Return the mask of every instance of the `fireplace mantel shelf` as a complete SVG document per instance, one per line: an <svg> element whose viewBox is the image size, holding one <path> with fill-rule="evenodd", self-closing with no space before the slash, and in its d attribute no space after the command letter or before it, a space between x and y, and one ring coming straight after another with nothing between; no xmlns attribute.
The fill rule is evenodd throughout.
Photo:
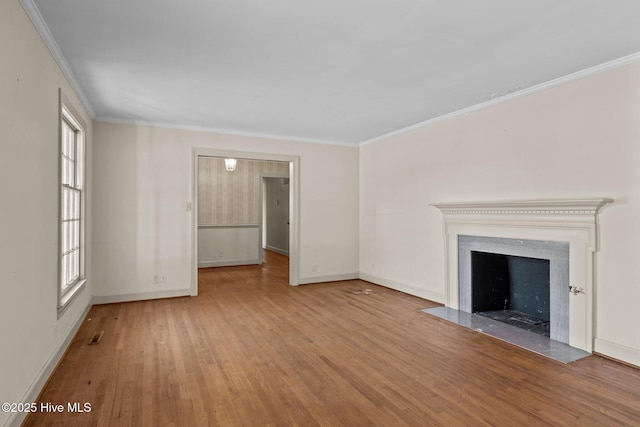
<svg viewBox="0 0 640 427"><path fill-rule="evenodd" d="M501 201L477 202L437 203L430 204L439 209L445 214L517 214L562 215L595 215L606 204L613 202L613 199L605 198L597 198L593 199L565 199L543 200Z"/></svg>

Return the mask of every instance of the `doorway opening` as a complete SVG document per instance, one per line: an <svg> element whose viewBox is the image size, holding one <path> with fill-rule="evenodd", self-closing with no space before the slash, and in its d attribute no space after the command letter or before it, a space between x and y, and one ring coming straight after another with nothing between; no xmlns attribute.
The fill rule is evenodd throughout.
<svg viewBox="0 0 640 427"><path fill-rule="evenodd" d="M268 244L263 238L265 230L264 217L265 194L263 190L266 178L279 179L281 190L289 191L287 197L281 192L276 200L280 216L285 217L282 211L286 208L286 235L274 247L286 252L289 259L289 285L298 285L298 260L299 188L298 184L299 170L299 157L293 156L206 149L193 149L193 162L192 222L193 250L192 296L198 295L198 268L237 266L263 263L263 249ZM229 158L237 160L235 170L230 171L226 169L224 160Z"/></svg>

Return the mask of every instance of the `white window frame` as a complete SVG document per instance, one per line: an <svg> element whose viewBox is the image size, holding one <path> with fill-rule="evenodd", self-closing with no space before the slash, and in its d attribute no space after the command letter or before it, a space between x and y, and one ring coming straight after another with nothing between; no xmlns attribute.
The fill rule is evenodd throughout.
<svg viewBox="0 0 640 427"><path fill-rule="evenodd" d="M86 190L85 180L86 160L85 131L86 127L78 114L60 91L59 116L59 152L58 156L59 168L59 210L58 279L57 283L58 293L58 316L62 314L86 283L85 266L85 212Z"/></svg>

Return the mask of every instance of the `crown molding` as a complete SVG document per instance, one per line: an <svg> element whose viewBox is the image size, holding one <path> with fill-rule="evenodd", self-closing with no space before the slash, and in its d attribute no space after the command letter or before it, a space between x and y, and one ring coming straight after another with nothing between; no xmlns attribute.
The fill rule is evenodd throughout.
<svg viewBox="0 0 640 427"><path fill-rule="evenodd" d="M640 61L640 52L623 57L527 88L513 92L446 114L403 128L357 143L352 143L321 140L288 136L240 132L231 130L194 126L184 126L171 123L147 122L143 123L119 119L103 118L97 118L92 106L61 51L39 10L33 0L19 0L22 6L80 100L92 119L107 122L133 124L198 131L221 133L242 136L283 140L352 147L363 146L409 132L429 125L475 112L506 102L540 92L551 88Z"/></svg>
<svg viewBox="0 0 640 427"><path fill-rule="evenodd" d="M354 148L358 148L358 144L350 143L289 136L271 134L255 132L246 132L202 126L186 125L164 122L156 122L105 117L98 117L93 120L100 122L107 123L154 127L180 130L196 132L215 133L225 135L230 135L242 137L266 139L304 143L308 143L339 146Z"/></svg>
<svg viewBox="0 0 640 427"><path fill-rule="evenodd" d="M86 110L93 120L95 117L95 113L90 103L67 62L39 10L33 0L20 0L21 5L29 17L63 73L69 82Z"/></svg>
<svg viewBox="0 0 640 427"><path fill-rule="evenodd" d="M640 51L633 54L597 65L577 72L517 91L513 92L449 113L403 128L370 139L359 143L358 146L362 146L396 136L424 127L443 121L459 117L488 108L493 106L537 93L565 84L634 63L640 62Z"/></svg>

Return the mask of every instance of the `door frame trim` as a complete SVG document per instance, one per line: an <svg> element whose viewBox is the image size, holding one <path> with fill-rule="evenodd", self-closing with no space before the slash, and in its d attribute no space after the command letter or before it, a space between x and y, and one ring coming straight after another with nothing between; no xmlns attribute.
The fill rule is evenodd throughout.
<svg viewBox="0 0 640 427"><path fill-rule="evenodd" d="M289 162L289 180L290 185L289 192L290 227L289 242L289 284L296 287L299 283L300 237L300 156L271 153L204 148L191 148L191 193L190 212L191 222L189 226L189 233L191 240L191 296L198 296L198 265L197 261L198 235L197 231L198 227L197 213L198 209L198 157L233 158L247 160Z"/></svg>

